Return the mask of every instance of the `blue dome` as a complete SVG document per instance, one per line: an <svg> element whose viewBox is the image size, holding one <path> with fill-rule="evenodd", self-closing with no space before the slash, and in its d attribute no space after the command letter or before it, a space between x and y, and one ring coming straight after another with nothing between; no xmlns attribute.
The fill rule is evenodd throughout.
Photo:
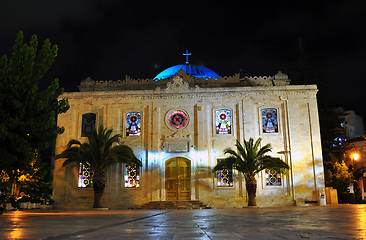
<svg viewBox="0 0 366 240"><path fill-rule="evenodd" d="M181 69L183 69L185 73L186 73L194 77L201 78L215 78L215 77L219 78L220 76L215 72L203 66L198 65L182 64L180 65L176 65L166 69L158 74L154 79L155 80L159 80L163 79L168 78L174 75Z"/></svg>

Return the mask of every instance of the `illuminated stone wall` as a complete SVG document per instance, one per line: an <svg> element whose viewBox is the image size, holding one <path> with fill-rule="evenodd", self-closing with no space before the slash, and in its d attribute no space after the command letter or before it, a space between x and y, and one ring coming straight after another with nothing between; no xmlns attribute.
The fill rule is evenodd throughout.
<svg viewBox="0 0 366 240"><path fill-rule="evenodd" d="M217 160L224 157L223 150L228 147L234 148L235 139L263 138L262 144L271 143L273 147L272 156L280 157L292 167L287 174L281 176L281 186L267 186L265 173L258 174L257 201L258 206L272 206L325 204L325 190L318 113L316 97L317 89L315 85L259 86L214 88L191 87L182 77L176 76L163 87L159 87L154 90L106 91L65 93L60 97L68 97L71 108L68 112L59 116L58 124L65 127L65 131L56 141L56 155L64 150L69 140L74 139L85 141L86 137L81 137L82 115L86 113L96 113L96 126L102 124L108 128L113 128L115 132L123 135L122 142L132 147L137 157L142 160L143 165L140 171L140 186L136 188L124 188L123 164L118 164L108 169L106 189L103 200L107 208L127 208L139 206L150 201L166 201L165 170L165 162L175 157L182 157L191 161L191 200L200 200L214 208L233 207L242 207L247 205L247 196L243 176L233 171L233 184L229 187L219 187L217 183L217 175L211 171ZM90 188L77 188L78 171L76 167L62 167L62 160L56 160L54 170L54 198L56 206L67 208L87 208L92 206L94 191ZM230 133L216 134L216 111L221 109L229 110L231 114ZM126 117L129 112L141 112L140 136L126 136ZM262 115L268 109L274 109L277 117L270 125L268 132L264 132L263 117L272 115ZM178 128L174 127L169 121L171 116L176 118ZM180 122L182 114L187 118L184 124Z"/></svg>

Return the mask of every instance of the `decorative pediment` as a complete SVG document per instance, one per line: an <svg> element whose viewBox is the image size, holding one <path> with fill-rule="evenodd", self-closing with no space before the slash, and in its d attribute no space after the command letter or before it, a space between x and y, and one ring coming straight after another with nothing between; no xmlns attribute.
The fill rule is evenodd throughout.
<svg viewBox="0 0 366 240"><path fill-rule="evenodd" d="M171 92L184 92L189 91L189 86L188 82L184 82L182 77L178 76L177 76L173 78L173 82L168 82L167 85L166 91Z"/></svg>
<svg viewBox="0 0 366 240"><path fill-rule="evenodd" d="M289 79L287 74L282 73L280 70L275 76L274 74L273 81L274 85L277 86L282 86L289 85L291 80Z"/></svg>

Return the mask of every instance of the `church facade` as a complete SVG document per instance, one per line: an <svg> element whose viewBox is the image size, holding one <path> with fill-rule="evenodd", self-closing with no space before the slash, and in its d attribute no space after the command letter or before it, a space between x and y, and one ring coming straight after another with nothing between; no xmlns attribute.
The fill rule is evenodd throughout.
<svg viewBox="0 0 366 240"><path fill-rule="evenodd" d="M58 125L65 127L65 132L58 137L56 144L56 154L62 153L70 139L77 139L83 142L91 128L102 124L106 127L123 136L122 142L132 148L135 154L142 162L142 167L117 164L108 169L106 187L103 199L104 205L109 208L135 208L151 201L182 200L198 200L214 208L230 208L246 206L248 200L243 176L233 169L225 169L215 173L211 171L217 162L226 157L223 152L228 147L235 149L235 140L263 138L262 144L272 143L273 150L270 154L285 161L292 168L285 174L281 174L272 169L268 169L257 175L257 206L284 206L318 204L325 205L325 190L320 133L316 95L317 89L316 85L291 85L287 75L280 72L273 76L263 77L241 77L237 74L230 77L222 77L204 66L186 64L170 67L152 79L132 79L127 76L125 80L113 81L95 81L89 78L82 81L79 87L80 92L64 93L61 97L69 98L70 110L58 117ZM62 167L63 159L57 159L54 164L54 174L53 197L56 207L67 208L90 208L93 202L92 171L83 165Z"/></svg>

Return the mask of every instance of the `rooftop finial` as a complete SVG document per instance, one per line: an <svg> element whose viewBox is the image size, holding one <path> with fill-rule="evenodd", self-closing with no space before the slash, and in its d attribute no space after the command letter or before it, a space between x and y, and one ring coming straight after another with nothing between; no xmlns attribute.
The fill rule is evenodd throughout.
<svg viewBox="0 0 366 240"><path fill-rule="evenodd" d="M182 54L186 56L186 63L184 64L189 64L188 60L188 56L192 54L188 52L188 50L185 51L187 52Z"/></svg>

